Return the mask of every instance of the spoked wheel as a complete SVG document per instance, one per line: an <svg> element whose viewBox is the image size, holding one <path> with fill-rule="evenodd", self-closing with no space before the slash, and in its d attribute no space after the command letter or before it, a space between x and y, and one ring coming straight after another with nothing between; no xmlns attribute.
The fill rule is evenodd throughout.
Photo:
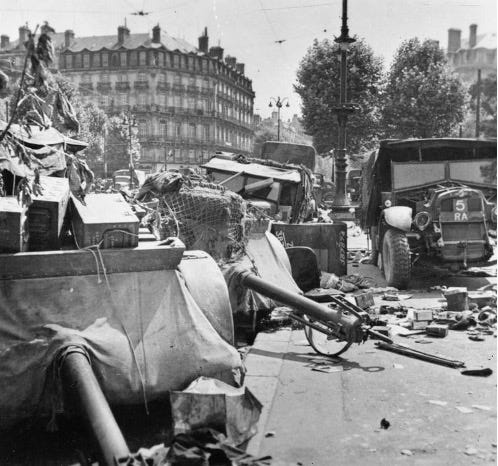
<svg viewBox="0 0 498 466"><path fill-rule="evenodd" d="M327 356L338 356L346 351L351 346L352 342L348 342L343 340L339 340L334 336L329 336L312 327L305 325L304 329L307 340L313 349L319 354ZM328 328L319 321L315 321L303 314L303 319L307 322L322 328L326 329Z"/></svg>

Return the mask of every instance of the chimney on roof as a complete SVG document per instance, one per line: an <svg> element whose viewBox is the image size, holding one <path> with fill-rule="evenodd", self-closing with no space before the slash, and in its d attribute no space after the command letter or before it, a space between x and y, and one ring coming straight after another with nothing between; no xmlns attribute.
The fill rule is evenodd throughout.
<svg viewBox="0 0 498 466"><path fill-rule="evenodd" d="M23 26L19 27L19 46L22 47L27 40L28 39L28 35L30 31L28 27L26 26Z"/></svg>
<svg viewBox="0 0 498 466"><path fill-rule="evenodd" d="M1 35L0 38L0 46L2 49L7 48L10 44L10 40L9 36L5 35Z"/></svg>
<svg viewBox="0 0 498 466"><path fill-rule="evenodd" d="M157 25L153 27L152 32L152 42L155 43L160 43L161 41L161 29L158 23Z"/></svg>
<svg viewBox="0 0 498 466"><path fill-rule="evenodd" d="M470 25L469 36L469 48L471 48L475 47L476 43L477 29L477 24L472 24Z"/></svg>
<svg viewBox="0 0 498 466"><path fill-rule="evenodd" d="M208 54L209 45L209 41L207 27L205 27L203 34L198 39L198 47L200 51L206 54Z"/></svg>
<svg viewBox="0 0 498 466"><path fill-rule="evenodd" d="M236 69L239 73L243 75L245 71L245 67L244 63L237 63L236 65Z"/></svg>
<svg viewBox="0 0 498 466"><path fill-rule="evenodd" d="M451 53L455 52L461 48L461 30L459 29L449 29L448 32L448 47L447 51Z"/></svg>
<svg viewBox="0 0 498 466"><path fill-rule="evenodd" d="M128 38L130 34L130 30L128 29L126 25L124 26L118 26L118 42L119 44L123 44L126 38Z"/></svg>
<svg viewBox="0 0 498 466"><path fill-rule="evenodd" d="M73 30L72 30L69 29L64 32L64 45L65 47L69 47L74 39L75 35Z"/></svg>
<svg viewBox="0 0 498 466"><path fill-rule="evenodd" d="M214 46L209 49L209 55L214 58L218 58L220 60L224 59L223 58L223 54L224 50L221 46Z"/></svg>
<svg viewBox="0 0 498 466"><path fill-rule="evenodd" d="M225 63L229 66L233 68L235 68L236 62L236 57L234 57L227 55L225 59Z"/></svg>

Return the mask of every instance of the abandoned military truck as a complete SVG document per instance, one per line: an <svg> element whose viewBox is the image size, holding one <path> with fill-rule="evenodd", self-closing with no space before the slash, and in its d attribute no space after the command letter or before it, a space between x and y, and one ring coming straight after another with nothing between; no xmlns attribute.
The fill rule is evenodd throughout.
<svg viewBox="0 0 498 466"><path fill-rule="evenodd" d="M410 280L412 265L417 261L447 267L455 271L487 260L492 256L494 241L492 236L496 237L496 140L440 138L434 139L381 140L379 149L371 154L364 167L362 181L362 226L370 235L372 243L372 260L382 268L388 284L400 288L406 288Z"/></svg>

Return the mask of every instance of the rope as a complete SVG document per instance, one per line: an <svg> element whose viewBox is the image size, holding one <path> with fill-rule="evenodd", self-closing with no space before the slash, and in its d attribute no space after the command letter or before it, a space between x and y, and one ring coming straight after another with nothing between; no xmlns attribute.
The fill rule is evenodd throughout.
<svg viewBox="0 0 498 466"><path fill-rule="evenodd" d="M146 380L143 375L137 359L135 351L130 335L118 313L118 308L114 299L114 295L110 285L106 269L100 247L104 239L102 239L99 243L81 248L78 243L75 234L74 236L75 243L78 249L91 252L96 262L98 280L98 284L102 283L100 276L99 263L102 268L102 271L111 300L111 304L113 308L113 313L121 326L126 337L131 350L134 363L137 369L142 389L142 392L146 414L149 415L148 403L146 391ZM144 361L145 371L147 374L147 361L145 353L144 337L142 317L140 312L140 327ZM119 231L134 236L139 236L124 230L112 230L115 231ZM74 226L71 220L71 224L74 232ZM96 248L96 252L92 249Z"/></svg>

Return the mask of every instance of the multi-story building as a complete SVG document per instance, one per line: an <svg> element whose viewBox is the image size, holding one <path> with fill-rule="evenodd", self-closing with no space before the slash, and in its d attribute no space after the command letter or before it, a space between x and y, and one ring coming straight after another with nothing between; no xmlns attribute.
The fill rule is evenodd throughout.
<svg viewBox="0 0 498 466"><path fill-rule="evenodd" d="M496 73L497 67L497 38L496 33L481 34L477 35L477 24L471 24L469 30L469 36L468 40L462 40L461 35L461 30L457 29L448 29L448 42L447 55L448 61L453 70L458 73L465 82L470 83L477 81L477 71L481 70L482 78L492 73Z"/></svg>
<svg viewBox="0 0 498 466"><path fill-rule="evenodd" d="M253 111L254 93L252 89L252 81L245 76L244 63L237 63L236 57L224 56L224 49L219 46L210 47L206 28L202 34L196 47L181 39L171 37L157 25L152 29L152 34L131 34L127 26L118 26L117 35L102 36L76 37L73 31L68 30L53 37L56 49L59 69L79 90L83 99L95 102L109 114L128 113L136 121L142 151L140 165L145 168L157 169L163 166L167 157L168 167L198 165L206 161L209 156L218 150L248 153L253 150ZM7 37L3 36L0 57L19 55L21 39L11 44Z"/></svg>

